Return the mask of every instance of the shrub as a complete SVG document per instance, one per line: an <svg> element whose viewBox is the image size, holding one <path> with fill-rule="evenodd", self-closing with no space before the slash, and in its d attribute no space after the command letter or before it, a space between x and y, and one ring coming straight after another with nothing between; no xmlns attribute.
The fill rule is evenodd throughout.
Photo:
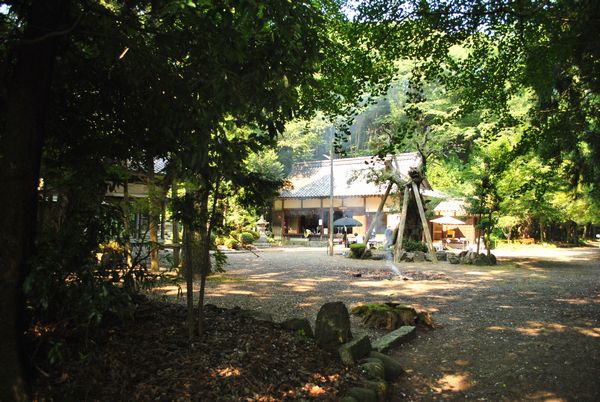
<svg viewBox="0 0 600 402"><path fill-rule="evenodd" d="M406 239L408 240L403 241L403 249L408 252L421 251L426 253L428 250L427 245L422 242L410 240L411 239Z"/></svg>
<svg viewBox="0 0 600 402"><path fill-rule="evenodd" d="M354 258L359 258L362 256L366 249L366 245L364 244L351 244L350 247L350 249Z"/></svg>
<svg viewBox="0 0 600 402"><path fill-rule="evenodd" d="M241 243L245 245L250 244L254 241L254 237L252 233L248 232L243 232L239 235L239 239Z"/></svg>
<svg viewBox="0 0 600 402"><path fill-rule="evenodd" d="M224 245L225 243L225 238L221 237L217 237L214 242L215 245L217 246Z"/></svg>
<svg viewBox="0 0 600 402"><path fill-rule="evenodd" d="M230 249L238 249L239 247L239 243L236 239L230 238L226 240L225 241L225 246Z"/></svg>
<svg viewBox="0 0 600 402"><path fill-rule="evenodd" d="M247 231L247 232L252 234L254 238L254 240L258 240L260 237L260 233L259 233L256 231Z"/></svg>

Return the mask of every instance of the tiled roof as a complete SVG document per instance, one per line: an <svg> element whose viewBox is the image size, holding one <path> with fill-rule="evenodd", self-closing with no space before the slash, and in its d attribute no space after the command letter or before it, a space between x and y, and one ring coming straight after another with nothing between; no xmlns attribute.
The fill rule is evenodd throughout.
<svg viewBox="0 0 600 402"><path fill-rule="evenodd" d="M441 202L434 208L434 212L455 212L457 216L467 215L465 202L464 199L448 199L450 200L445 200Z"/></svg>
<svg viewBox="0 0 600 402"><path fill-rule="evenodd" d="M334 197L351 196L368 196L381 195L385 192L386 184L378 185L369 180L369 176L373 173L373 169L382 171L385 167L385 163L380 160L374 160L370 157L358 157L356 158L334 159ZM291 184L290 188L283 189L280 193L280 198L303 198L328 197L330 193L330 160L325 160L299 163L294 165L288 179ZM421 160L417 153L408 153L395 156L401 176L407 177L409 169L421 166Z"/></svg>

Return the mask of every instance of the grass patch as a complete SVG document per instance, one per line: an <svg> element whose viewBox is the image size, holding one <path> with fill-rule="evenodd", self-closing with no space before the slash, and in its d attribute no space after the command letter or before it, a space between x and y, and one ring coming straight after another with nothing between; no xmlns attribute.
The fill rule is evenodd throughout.
<svg viewBox="0 0 600 402"><path fill-rule="evenodd" d="M224 283L238 283L243 282L246 280L240 277L228 275L211 275L207 277L207 281L209 282Z"/></svg>

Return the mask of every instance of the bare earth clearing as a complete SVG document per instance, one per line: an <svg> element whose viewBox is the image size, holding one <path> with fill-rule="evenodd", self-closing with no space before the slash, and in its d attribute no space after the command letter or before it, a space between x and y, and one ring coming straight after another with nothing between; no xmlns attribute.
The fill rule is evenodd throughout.
<svg viewBox="0 0 600 402"><path fill-rule="evenodd" d="M223 307L239 306L269 313L277 320L297 316L314 320L321 305L329 301L343 301L348 306L369 301L398 301L430 310L440 328L430 331L421 331L416 339L393 352L408 373L394 386L392 400L535 400L600 401L600 253L598 248L553 249L532 246L518 250L495 250L500 265L491 267L422 263L404 264L398 267L404 273L427 273L432 280L405 280L392 272L390 262L350 260L338 255L329 258L323 248L272 249L253 253L243 252L229 254L227 271L208 284L207 302ZM353 332L375 334L364 329L358 320L353 319ZM361 277L352 277L356 273L362 273Z"/></svg>

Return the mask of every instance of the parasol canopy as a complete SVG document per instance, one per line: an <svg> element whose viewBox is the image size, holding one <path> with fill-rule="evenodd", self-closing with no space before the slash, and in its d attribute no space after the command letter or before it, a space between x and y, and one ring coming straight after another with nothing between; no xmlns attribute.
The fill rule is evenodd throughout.
<svg viewBox="0 0 600 402"><path fill-rule="evenodd" d="M450 216L443 216L438 218L430 220L430 222L447 225L463 225L467 223Z"/></svg>
<svg viewBox="0 0 600 402"><path fill-rule="evenodd" d="M338 219L333 222L334 227L338 227L347 226L351 227L358 226L362 226L362 223L352 218L347 217L343 217L343 218Z"/></svg>

